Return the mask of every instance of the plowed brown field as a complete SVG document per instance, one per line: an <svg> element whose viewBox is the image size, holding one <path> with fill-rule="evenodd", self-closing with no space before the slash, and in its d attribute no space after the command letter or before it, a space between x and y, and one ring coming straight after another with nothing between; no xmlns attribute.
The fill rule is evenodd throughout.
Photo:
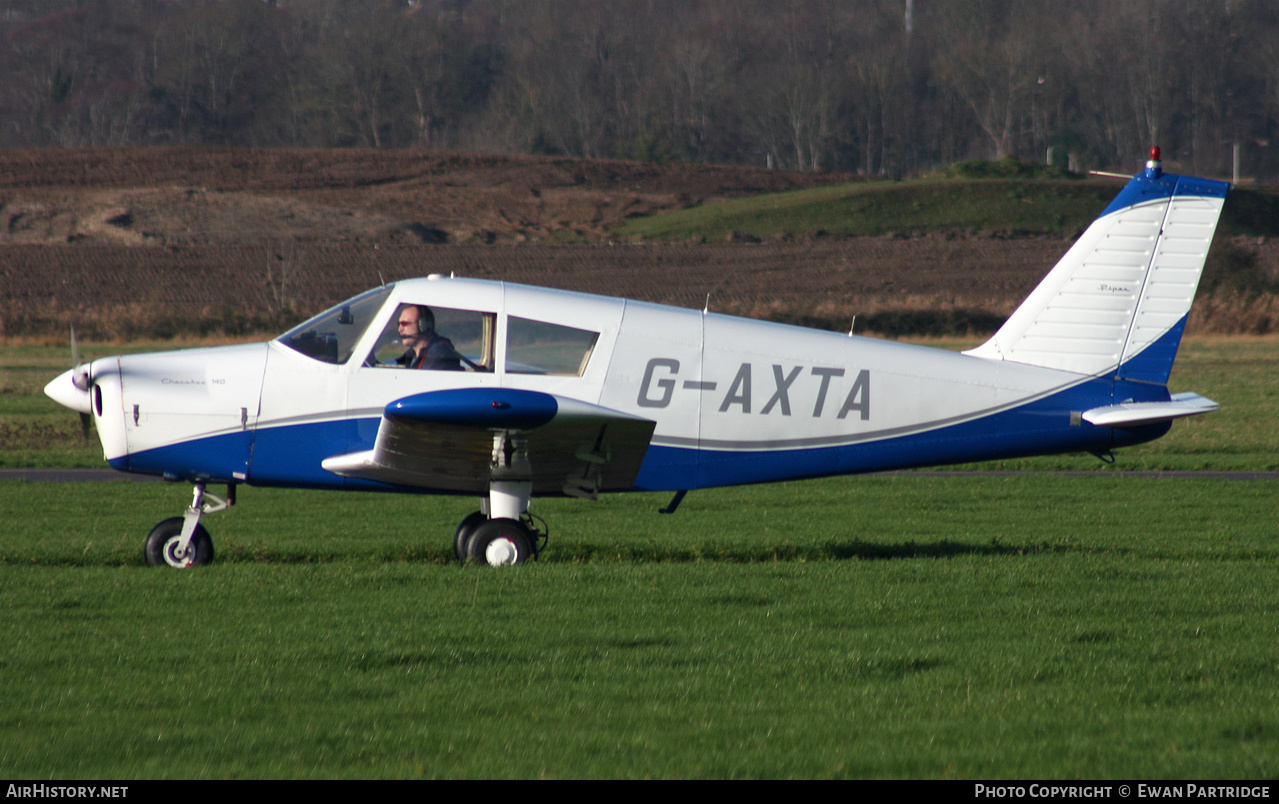
<svg viewBox="0 0 1279 804"><path fill-rule="evenodd" d="M855 180L851 176L744 168L408 151L171 149L0 150L0 336L63 336L70 321L87 337L125 338L186 333L235 335L280 328L381 281L437 273L495 278L701 308L709 297L712 310L840 328L858 314L858 332L987 332L1012 310L1070 244L1059 238L998 239L942 235L878 238L802 238L771 242L664 245L611 244L607 232L627 217L721 199ZM1204 331L1267 331L1276 317L1273 297L1244 299L1221 293L1199 301L1191 326ZM1270 245L1239 241L1230 248L1265 263L1277 261Z"/></svg>

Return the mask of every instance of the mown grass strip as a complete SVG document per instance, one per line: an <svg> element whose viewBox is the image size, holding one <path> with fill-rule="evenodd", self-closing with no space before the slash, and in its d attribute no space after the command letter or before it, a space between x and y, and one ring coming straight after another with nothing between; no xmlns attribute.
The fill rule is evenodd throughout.
<svg viewBox="0 0 1279 804"><path fill-rule="evenodd" d="M538 563L504 572L445 563L450 525L470 504L464 500L245 490L238 510L209 519L223 561L193 573L144 568L136 556L145 528L184 503L185 492L164 484L75 485L0 483L4 534L0 572L0 673L6 693L0 724L0 762L15 777L145 778L328 777L607 777L1262 778L1279 772L1275 589L1275 483L1033 476L1006 478L865 477L694 494L674 517L657 516L655 494L537 503L555 529L553 550Z"/></svg>

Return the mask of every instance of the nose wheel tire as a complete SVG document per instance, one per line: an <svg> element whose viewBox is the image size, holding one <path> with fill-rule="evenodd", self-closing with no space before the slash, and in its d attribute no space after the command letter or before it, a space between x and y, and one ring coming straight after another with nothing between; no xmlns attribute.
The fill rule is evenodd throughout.
<svg viewBox="0 0 1279 804"><path fill-rule="evenodd" d="M493 519L485 522L476 529L467 546L467 556L471 561L492 566L505 566L523 563L533 556L532 544L528 532L522 524L514 520L506 519Z"/></svg>
<svg viewBox="0 0 1279 804"><path fill-rule="evenodd" d="M179 552L184 517L172 517L157 524L147 536L144 547L144 553L148 566L166 566L179 569L210 564L213 559L214 552L212 540L207 530L201 525L197 525L186 552Z"/></svg>

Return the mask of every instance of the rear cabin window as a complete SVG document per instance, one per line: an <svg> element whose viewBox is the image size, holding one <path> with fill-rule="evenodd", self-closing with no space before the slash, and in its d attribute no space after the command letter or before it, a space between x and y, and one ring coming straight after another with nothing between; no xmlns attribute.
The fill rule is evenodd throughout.
<svg viewBox="0 0 1279 804"><path fill-rule="evenodd" d="M508 322L506 357L506 373L566 376L582 376L599 336L596 332L510 316Z"/></svg>

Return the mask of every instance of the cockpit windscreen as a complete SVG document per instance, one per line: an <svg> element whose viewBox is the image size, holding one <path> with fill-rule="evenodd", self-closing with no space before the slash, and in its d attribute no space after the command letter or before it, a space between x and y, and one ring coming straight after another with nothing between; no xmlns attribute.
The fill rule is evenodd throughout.
<svg viewBox="0 0 1279 804"><path fill-rule="evenodd" d="M280 336L277 341L304 355L326 363L343 364L350 358L355 347L392 290L393 284L368 291L344 302L310 319Z"/></svg>

